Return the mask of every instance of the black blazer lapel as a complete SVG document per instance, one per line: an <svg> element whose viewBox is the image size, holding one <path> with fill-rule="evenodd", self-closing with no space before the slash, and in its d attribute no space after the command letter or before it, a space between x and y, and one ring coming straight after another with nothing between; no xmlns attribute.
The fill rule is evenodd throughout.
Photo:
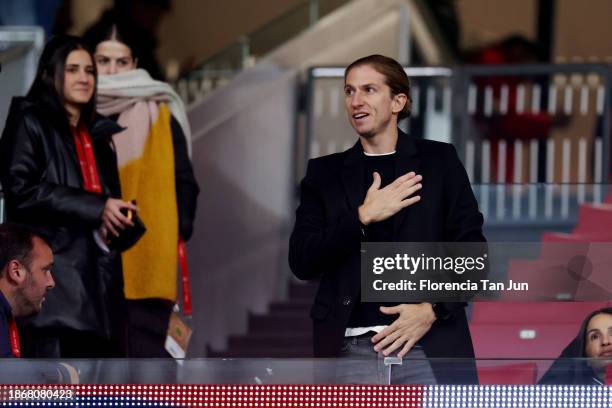
<svg viewBox="0 0 612 408"><path fill-rule="evenodd" d="M342 180L351 211L356 212L359 206L363 203L364 183L364 168L363 149L360 141L358 141L352 148L348 150L343 165L343 169Z"/></svg>
<svg viewBox="0 0 612 408"><path fill-rule="evenodd" d="M418 174L420 163L420 159L418 155L418 151L415 143L412 137L399 130L398 139L396 149L397 157L395 167L395 174L396 178L412 171ZM406 216L410 209L409 207L403 209L393 217L393 234L394 240L397 240L399 231L404 221Z"/></svg>

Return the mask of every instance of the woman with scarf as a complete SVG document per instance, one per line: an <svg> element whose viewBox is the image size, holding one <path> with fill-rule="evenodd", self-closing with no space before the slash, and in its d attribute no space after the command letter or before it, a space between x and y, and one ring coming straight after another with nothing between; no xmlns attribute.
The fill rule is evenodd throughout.
<svg viewBox="0 0 612 408"><path fill-rule="evenodd" d="M545 374L539 382L540 384L601 385L606 383L606 372L612 368L612 307L606 307L590 313L583 322L576 338L564 349L559 357Z"/></svg>
<svg viewBox="0 0 612 408"><path fill-rule="evenodd" d="M123 315L122 279L118 255L107 248L105 243L111 235L117 235L132 223L121 211L137 210L135 205L118 199L121 195L112 135L121 130L114 122L95 113L95 99L97 75L92 54L80 38L69 36L57 36L47 43L40 58L35 79L25 98L14 98L0 143L0 178L4 191L8 220L32 226L51 242L55 261L53 270L56 286L47 295L41 311L37 316L21 323L22 356L27 357L124 357L122 324L116 317Z"/></svg>
<svg viewBox="0 0 612 408"><path fill-rule="evenodd" d="M199 189L194 177L190 157L190 129L182 102L169 85L152 79L146 71L138 68L138 50L131 47L129 30L115 23L89 33L88 40L95 52L95 60L100 76L98 88L97 111L112 118L126 130L114 136L123 196L125 200L137 202L140 216L148 231L137 245L124 253L122 258L128 313L128 357L168 357L164 347L169 318L177 297L178 241L190 239Z"/></svg>

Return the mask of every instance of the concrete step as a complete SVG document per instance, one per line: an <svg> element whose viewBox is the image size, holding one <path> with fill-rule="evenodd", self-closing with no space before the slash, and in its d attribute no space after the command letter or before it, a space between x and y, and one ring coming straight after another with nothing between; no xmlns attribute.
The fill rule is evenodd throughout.
<svg viewBox="0 0 612 408"><path fill-rule="evenodd" d="M302 332L311 330L312 326L311 320L307 315L303 315L295 312L286 312L282 313L279 312L266 315L255 315L250 317L248 327L250 333L257 333L270 332L274 333L289 332Z"/></svg>
<svg viewBox="0 0 612 408"><path fill-rule="evenodd" d="M301 314L308 316L309 311L312 305L312 301L306 301L298 300L300 301L276 302L271 304L269 308L270 313L278 313L293 312Z"/></svg>
<svg viewBox="0 0 612 408"><path fill-rule="evenodd" d="M242 336L233 336L228 339L228 349L251 349L282 348L293 347L300 349L311 347L313 341L311 332L304 331L290 334L272 333L265 333L249 334Z"/></svg>

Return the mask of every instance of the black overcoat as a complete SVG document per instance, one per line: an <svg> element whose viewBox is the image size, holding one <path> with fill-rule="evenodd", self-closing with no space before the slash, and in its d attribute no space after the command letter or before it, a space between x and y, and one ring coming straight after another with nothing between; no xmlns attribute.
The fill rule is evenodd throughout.
<svg viewBox="0 0 612 408"><path fill-rule="evenodd" d="M360 285L360 246L362 239L361 225L358 218L358 209L365 197L364 153L361 143L357 143L347 151L309 160L306 176L301 183L301 200L296 212L296 223L290 240L289 259L290 267L297 277L304 280L321 279L311 312L314 325L314 354L318 357L333 357L338 355L353 306L359 301ZM450 144L414 138L400 131L396 148L397 152L395 174L400 175L413 171L423 176L419 202L402 210L393 217L394 240L398 242L485 242L482 230L483 220L467 176L454 147ZM428 358L474 358L474 353L465 312L466 303L446 303L445 308L452 314L449 319L434 322L433 327L420 341ZM439 382L457 382L460 375L444 376L452 371L433 367ZM470 368L463 378L465 382L475 382L475 371Z"/></svg>

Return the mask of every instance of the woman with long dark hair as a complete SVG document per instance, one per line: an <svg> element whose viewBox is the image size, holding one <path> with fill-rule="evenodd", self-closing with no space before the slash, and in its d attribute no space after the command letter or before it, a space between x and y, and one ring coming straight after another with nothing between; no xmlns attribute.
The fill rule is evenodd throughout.
<svg viewBox="0 0 612 408"><path fill-rule="evenodd" d="M571 384L575 385L606 384L606 370L612 363L612 307L606 307L590 313L584 320L576 337L562 352L558 359L544 375L539 384Z"/></svg>
<svg viewBox="0 0 612 408"><path fill-rule="evenodd" d="M98 115L95 109L97 73L92 54L79 37L57 36L47 43L41 56L34 82L25 98L14 98L0 144L0 179L4 192L8 220L34 226L50 240L55 257L54 274L57 286L48 293L40 315L21 323L21 340L24 357L90 357L121 356L121 325L112 319L122 301L121 292L122 284L119 257L104 244L110 235L117 235L132 222L121 212L127 209L138 210L134 204L120 200L120 188L111 136L122 130L116 123Z"/></svg>

